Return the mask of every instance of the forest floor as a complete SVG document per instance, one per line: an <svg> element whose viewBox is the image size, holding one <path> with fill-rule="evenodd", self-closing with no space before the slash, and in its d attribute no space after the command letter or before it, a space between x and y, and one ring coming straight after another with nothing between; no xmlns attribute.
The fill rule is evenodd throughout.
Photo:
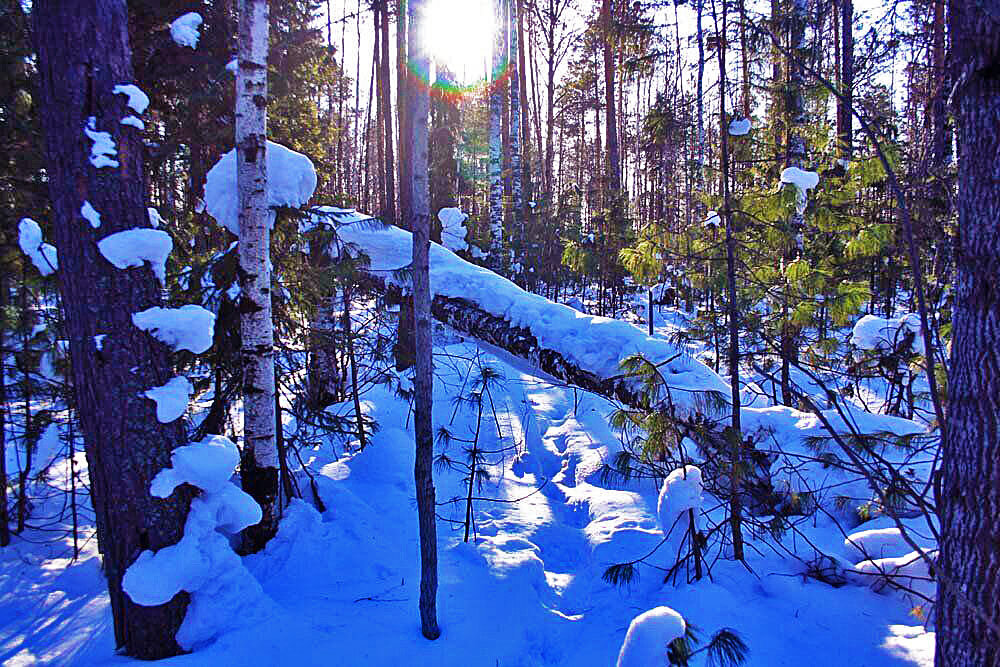
<svg viewBox="0 0 1000 667"><path fill-rule="evenodd" d="M621 589L604 582L601 575L609 564L640 558L662 540L656 515L658 485L648 478L623 485L602 485L600 469L622 445L608 421L614 406L604 399L545 378L512 357L445 332L436 350L435 421L455 436L447 450L457 462L463 460L461 439L476 433L477 411L453 400L468 393L477 368L487 364L501 377L490 389L481 422L479 446L492 451L485 464L491 476L475 492L474 506L475 538L463 543L466 485L463 472L435 469L439 510L439 641L421 638L417 609L419 566L413 466L412 415L409 404L383 384L365 395L364 408L381 426L363 452L337 441L302 453L315 477L325 512L302 500L288 506L278 535L262 553L243 559L263 589L240 595L243 608L219 624L217 640L165 663L181 665L428 665L444 666L613 665L631 618L657 605L671 606L706 637L725 626L736 630L750 649L748 664L872 667L933 664L933 639L900 596L850 584L837 588L803 575L803 565L785 551L809 558L815 548L844 556L844 532L821 512L800 526L800 536L749 535L746 568L709 549L710 577L688 584L688 572L665 584L662 571L640 564L638 580ZM0 662L5 665L114 665L131 661L114 654L110 612L94 539L87 540L79 560L70 562L67 541L52 543L45 534L29 531L0 553ZM722 522L725 510L706 493L708 518ZM673 558L658 552L650 561L666 568ZM66 470L65 460L53 468L53 485ZM874 520L862 528L888 528L886 520ZM691 664L705 664L702 653Z"/></svg>

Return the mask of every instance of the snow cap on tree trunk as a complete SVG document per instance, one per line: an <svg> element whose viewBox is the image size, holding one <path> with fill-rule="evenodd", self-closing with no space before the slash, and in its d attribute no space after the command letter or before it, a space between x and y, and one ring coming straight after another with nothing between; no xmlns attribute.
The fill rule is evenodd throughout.
<svg viewBox="0 0 1000 667"><path fill-rule="evenodd" d="M170 28L173 41L180 46L185 47L196 48L200 36L199 29L203 22L201 15L196 12L190 12L181 16L173 21Z"/></svg>
<svg viewBox="0 0 1000 667"><path fill-rule="evenodd" d="M30 218L23 218L19 224L19 244L22 252L30 258L32 262L43 276L48 276L58 269L58 260L56 248L50 244L42 242L42 230L36 221Z"/></svg>
<svg viewBox="0 0 1000 667"><path fill-rule="evenodd" d="M267 141L267 173L268 207L299 208L306 205L314 193L317 183L317 177L314 165L308 157L274 142ZM239 236L239 203L237 185L235 148L223 155L207 174L204 193L204 201L207 212L234 235Z"/></svg>

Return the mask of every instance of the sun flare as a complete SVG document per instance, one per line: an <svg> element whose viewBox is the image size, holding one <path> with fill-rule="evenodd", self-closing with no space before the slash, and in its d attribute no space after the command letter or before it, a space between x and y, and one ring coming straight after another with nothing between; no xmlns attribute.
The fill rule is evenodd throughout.
<svg viewBox="0 0 1000 667"><path fill-rule="evenodd" d="M432 0L428 3L425 21L428 51L438 67L446 67L459 85L471 85L485 80L491 65L494 23L491 0Z"/></svg>

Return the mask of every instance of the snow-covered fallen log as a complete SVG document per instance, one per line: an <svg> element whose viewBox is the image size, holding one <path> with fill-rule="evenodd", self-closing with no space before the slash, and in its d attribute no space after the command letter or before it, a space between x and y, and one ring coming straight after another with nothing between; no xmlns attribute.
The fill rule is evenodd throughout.
<svg viewBox="0 0 1000 667"><path fill-rule="evenodd" d="M723 431L727 423L731 394L728 382L679 346L661 338L649 337L643 329L623 321L590 315L528 292L486 268L467 262L442 246L431 243L430 264L433 316L456 330L507 351L553 377L633 407L643 407L648 399L639 381L622 373L621 362L637 354L657 366L667 391L653 403L679 419L701 416L709 418L709 428L700 428L699 446L712 452L728 448ZM749 436L760 450L749 447L745 451L753 464L745 482L752 506L762 513L781 505L784 492L812 490L818 486L843 482L844 470L826 460L816 463L816 453L810 443L829 435L824 420L839 434L850 436L883 436L901 438L924 433L924 427L910 420L865 412L858 407L844 405L823 411L823 418L785 406L742 408L743 436ZM407 291L409 279L405 270L411 262L412 237L409 232L377 221L352 209L320 208L311 225L330 225L336 232L330 255L363 253L371 260L364 272L382 288Z"/></svg>

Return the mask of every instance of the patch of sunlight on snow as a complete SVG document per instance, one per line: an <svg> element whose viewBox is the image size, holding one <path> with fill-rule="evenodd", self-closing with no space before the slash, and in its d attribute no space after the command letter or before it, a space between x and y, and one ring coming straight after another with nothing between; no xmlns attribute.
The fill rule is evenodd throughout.
<svg viewBox="0 0 1000 667"><path fill-rule="evenodd" d="M887 649L893 656L910 661L916 665L931 667L934 663L935 633L926 631L922 626L910 626L898 624L889 625L889 630L892 634L884 639L882 647Z"/></svg>

